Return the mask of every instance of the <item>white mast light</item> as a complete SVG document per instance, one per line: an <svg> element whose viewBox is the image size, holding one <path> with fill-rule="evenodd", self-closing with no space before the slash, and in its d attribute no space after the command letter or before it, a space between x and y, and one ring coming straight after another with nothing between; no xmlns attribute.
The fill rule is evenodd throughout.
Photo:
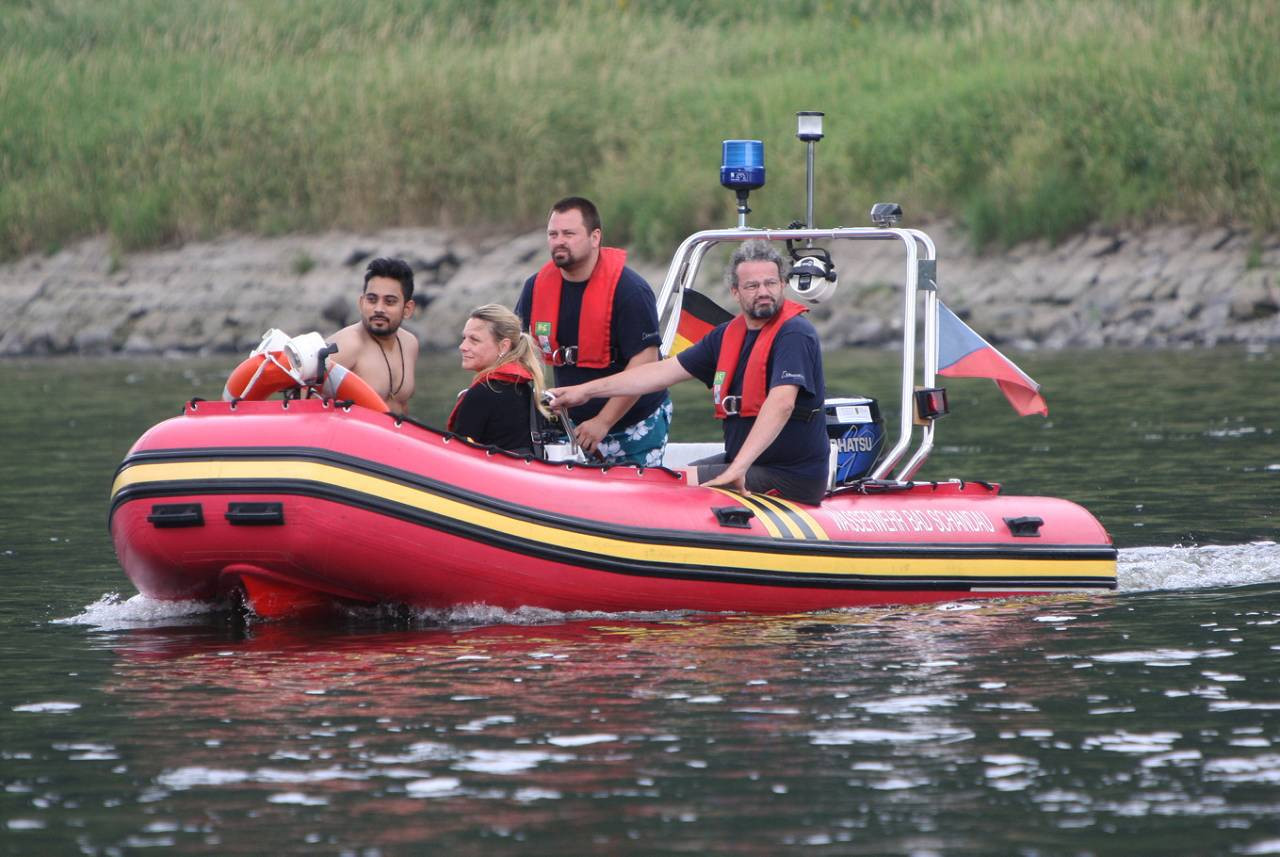
<svg viewBox="0 0 1280 857"><path fill-rule="evenodd" d="M824 113L815 111L801 111L796 114L798 127L797 136L801 141L810 142L815 142L823 138L823 123Z"/></svg>

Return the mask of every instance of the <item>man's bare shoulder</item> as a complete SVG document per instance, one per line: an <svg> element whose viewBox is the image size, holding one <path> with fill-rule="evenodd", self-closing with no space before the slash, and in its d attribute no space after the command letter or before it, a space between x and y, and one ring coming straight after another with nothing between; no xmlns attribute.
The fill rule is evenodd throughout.
<svg viewBox="0 0 1280 857"><path fill-rule="evenodd" d="M362 324L357 322L340 329L327 338L329 342L338 342L346 340L355 341L360 341L362 337Z"/></svg>
<svg viewBox="0 0 1280 857"><path fill-rule="evenodd" d="M361 323L357 322L338 331L328 338L327 342L338 345L338 351L335 356L336 361L340 364L350 368L367 345Z"/></svg>
<svg viewBox="0 0 1280 857"><path fill-rule="evenodd" d="M405 349L406 353L417 354L419 347L419 340L414 334L402 327L396 332L400 339L401 347Z"/></svg>

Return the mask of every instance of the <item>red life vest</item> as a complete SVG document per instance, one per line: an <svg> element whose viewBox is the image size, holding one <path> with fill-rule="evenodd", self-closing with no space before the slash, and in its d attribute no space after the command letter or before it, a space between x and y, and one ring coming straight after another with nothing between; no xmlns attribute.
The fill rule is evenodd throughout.
<svg viewBox="0 0 1280 857"><path fill-rule="evenodd" d="M458 410L469 391L480 384L492 380L504 381L512 383L532 383L532 375L526 367L514 360L500 365L487 372L478 374L469 387L460 393L447 421L446 428L449 432L453 430Z"/></svg>
<svg viewBox="0 0 1280 857"><path fill-rule="evenodd" d="M736 412L732 415L724 409L724 399L736 373L739 356L747 331L744 314L740 314L729 322L722 339L713 382L712 393L716 419L723 419L731 415L752 417L758 414L768 392L767 373L768 358L778 331L787 320L808 311L807 307L792 301L784 300L780 311L761 328L744 370L741 400Z"/></svg>
<svg viewBox="0 0 1280 857"><path fill-rule="evenodd" d="M596 265L585 287L578 326L576 365L588 368L606 368L612 363L611 340L611 324L614 296L626 259L625 251L615 248L601 247ZM552 365L565 365L564 353L559 344L557 330L563 279L561 270L550 260L539 271L534 282L530 316L530 330L542 351L544 360Z"/></svg>

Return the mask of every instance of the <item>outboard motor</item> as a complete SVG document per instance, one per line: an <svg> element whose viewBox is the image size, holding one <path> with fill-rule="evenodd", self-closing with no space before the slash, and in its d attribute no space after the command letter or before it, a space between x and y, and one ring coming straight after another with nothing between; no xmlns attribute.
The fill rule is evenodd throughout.
<svg viewBox="0 0 1280 857"><path fill-rule="evenodd" d="M877 402L873 399L864 397L826 398L824 405L827 432L833 446L834 458L831 482L833 486L853 482L865 476L872 470L882 451L885 437L884 424Z"/></svg>

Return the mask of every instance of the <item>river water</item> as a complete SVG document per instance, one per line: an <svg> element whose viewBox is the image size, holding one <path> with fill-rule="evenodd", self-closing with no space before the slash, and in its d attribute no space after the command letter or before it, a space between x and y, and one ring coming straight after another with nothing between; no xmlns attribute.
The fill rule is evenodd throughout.
<svg viewBox="0 0 1280 857"><path fill-rule="evenodd" d="M112 472L136 436L192 396L215 397L234 359L3 362L4 426L0 465L0 736L0 854L691 854L935 855L1280 854L1280 356L1274 350L1034 354L1020 361L1045 386L1051 417L1017 419L989 381L950 380L952 407L922 477L1001 480L1011 492L1062 495L1092 508L1120 546L1118 593L784 616L505 613L480 607L408 618L359 613L321 626L244 621L204 604L159 604L136 595L115 561L104 523ZM890 403L897 386L891 356L873 351L828 354L831 395L870 394ZM415 417L439 425L464 376L446 356L419 365ZM712 428L702 392L678 394L675 439L694 440Z"/></svg>

